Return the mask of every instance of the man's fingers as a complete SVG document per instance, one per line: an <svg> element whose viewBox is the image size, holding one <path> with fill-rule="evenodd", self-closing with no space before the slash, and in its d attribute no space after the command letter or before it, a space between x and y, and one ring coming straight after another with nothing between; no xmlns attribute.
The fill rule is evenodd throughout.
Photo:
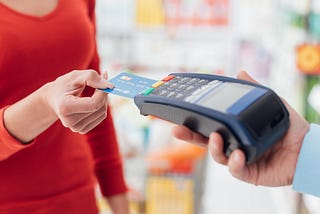
<svg viewBox="0 0 320 214"><path fill-rule="evenodd" d="M237 74L237 78L243 80L244 80L255 83L259 84L259 82L258 82L250 76L247 72L243 71L241 71Z"/></svg>
<svg viewBox="0 0 320 214"><path fill-rule="evenodd" d="M179 139L185 141L189 141L187 142L195 144L197 145L206 146L207 144L208 139L201 135L192 131L186 127L181 125L174 127L172 130L173 136L174 136Z"/></svg>
<svg viewBox="0 0 320 214"><path fill-rule="evenodd" d="M175 126L174 128L173 126L172 132L175 137L181 140L183 140L188 141L192 139L192 134L190 130L184 126Z"/></svg>
<svg viewBox="0 0 320 214"><path fill-rule="evenodd" d="M226 165L228 160L227 156L225 155L223 151L224 143L222 137L217 133L212 133L210 134L209 143L209 148L211 155L215 161L221 164L222 164Z"/></svg>
<svg viewBox="0 0 320 214"><path fill-rule="evenodd" d="M245 155L242 150L236 149L238 150L233 151L230 156L228 161L228 165L230 173L235 177L241 180L247 180L249 175L248 168L245 161L246 161Z"/></svg>

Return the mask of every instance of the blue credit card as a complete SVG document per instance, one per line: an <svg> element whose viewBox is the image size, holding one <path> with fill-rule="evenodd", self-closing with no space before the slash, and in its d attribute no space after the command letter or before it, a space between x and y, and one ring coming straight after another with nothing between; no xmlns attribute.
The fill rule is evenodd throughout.
<svg viewBox="0 0 320 214"><path fill-rule="evenodd" d="M138 76L130 73L123 72L108 80L110 82L115 86L113 89L101 89L105 92L125 97L130 98L132 98L143 91L148 88L158 80L156 80L151 79L147 78Z"/></svg>

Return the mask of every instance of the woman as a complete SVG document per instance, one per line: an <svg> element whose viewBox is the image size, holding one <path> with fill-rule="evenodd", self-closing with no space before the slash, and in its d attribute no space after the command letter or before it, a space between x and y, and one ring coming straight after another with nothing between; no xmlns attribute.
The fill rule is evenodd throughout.
<svg viewBox="0 0 320 214"><path fill-rule="evenodd" d="M126 189L123 177L122 168L113 125L111 115L106 118L107 110L107 95L98 90L93 89L112 87L107 81L95 71L99 71L99 60L96 47L95 35L94 0L30 0L26 1L16 0L0 0L0 137L0 213L98 213L95 197L95 180L99 182L101 191L108 199L109 204L115 213L128 213L128 205L125 195Z"/></svg>

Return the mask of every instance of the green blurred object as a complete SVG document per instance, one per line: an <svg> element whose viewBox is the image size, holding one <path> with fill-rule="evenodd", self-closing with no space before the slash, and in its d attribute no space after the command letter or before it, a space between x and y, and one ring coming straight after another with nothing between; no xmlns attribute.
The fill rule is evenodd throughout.
<svg viewBox="0 0 320 214"><path fill-rule="evenodd" d="M285 23L291 26L292 27L303 29L306 29L308 25L308 19L306 14L301 14L295 11L287 9L285 9L283 15Z"/></svg>
<svg viewBox="0 0 320 214"><path fill-rule="evenodd" d="M315 85L319 85L320 83L320 75L306 75L305 82L306 80L305 89L304 100L306 101L304 102L305 108L305 117L308 122L313 123L320 123L320 116L318 112L312 107L308 101L308 98L311 91Z"/></svg>

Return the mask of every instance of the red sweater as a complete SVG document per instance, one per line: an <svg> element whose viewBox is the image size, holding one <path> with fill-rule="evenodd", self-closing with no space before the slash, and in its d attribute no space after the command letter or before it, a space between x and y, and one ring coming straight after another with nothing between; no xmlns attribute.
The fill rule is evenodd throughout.
<svg viewBox="0 0 320 214"><path fill-rule="evenodd" d="M23 145L9 134L3 124L3 111L5 106L10 105L25 97L47 82L52 81L61 75L75 69L91 69L99 70L99 59L97 54L95 36L94 8L95 0L59 0L57 8L51 13L40 18L20 13L13 10L0 3L0 127L0 213L63 213L83 213L88 214L97 212L96 203L94 193L95 180L98 179L102 193L106 196L122 193L126 191L118 148L111 115L97 127L86 135L81 135L73 132L66 128L58 121L28 145Z"/></svg>

